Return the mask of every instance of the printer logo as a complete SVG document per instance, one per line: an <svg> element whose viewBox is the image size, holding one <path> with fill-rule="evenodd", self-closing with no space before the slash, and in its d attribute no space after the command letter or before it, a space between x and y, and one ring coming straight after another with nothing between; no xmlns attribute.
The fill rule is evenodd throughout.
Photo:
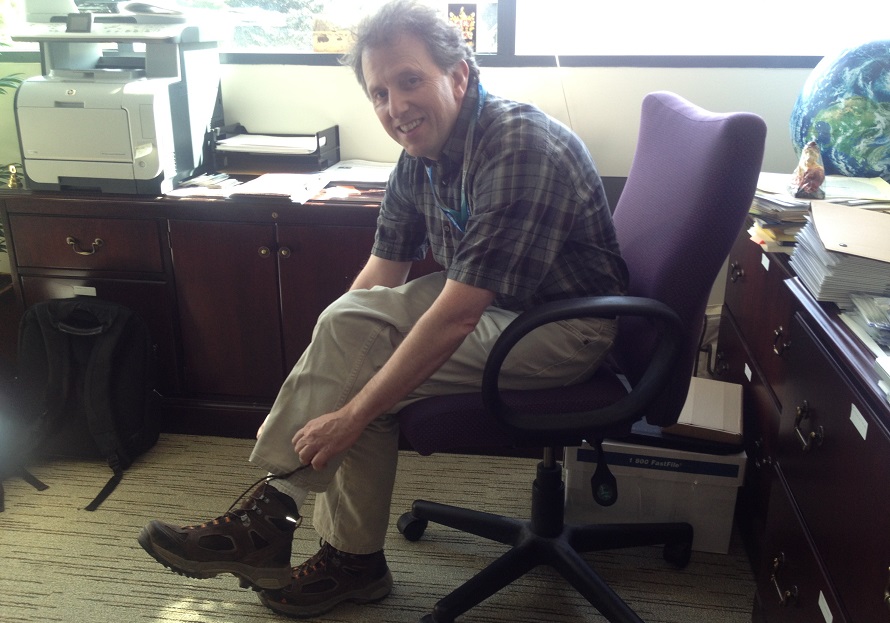
<svg viewBox="0 0 890 623"><path fill-rule="evenodd" d="M68 89L64 92L69 96L73 96L77 94L77 90L75 89Z"/></svg>

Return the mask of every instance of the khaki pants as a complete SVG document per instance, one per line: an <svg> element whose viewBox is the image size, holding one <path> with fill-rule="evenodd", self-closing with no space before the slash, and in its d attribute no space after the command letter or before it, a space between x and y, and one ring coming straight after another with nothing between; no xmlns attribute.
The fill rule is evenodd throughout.
<svg viewBox="0 0 890 623"><path fill-rule="evenodd" d="M284 383L249 460L273 474L286 474L301 465L291 443L292 436L309 420L342 407L380 369L445 286L444 272L419 278L397 288L377 288L347 292L320 315L311 343ZM275 487L299 498L307 491L317 492L313 525L323 539L339 550L359 554L382 550L390 516L390 500L396 472L399 439L397 418L390 413L371 422L354 446L320 470L306 469L293 474L285 481L275 481ZM530 388L565 385L587 378L597 367L614 340L614 321L587 320L555 323L538 329L520 342L504 364L500 384L502 388ZM463 392L479 387L486 356L499 334L518 314L493 307L486 310L475 331L465 339L452 358L402 402L398 407L423 397Z"/></svg>

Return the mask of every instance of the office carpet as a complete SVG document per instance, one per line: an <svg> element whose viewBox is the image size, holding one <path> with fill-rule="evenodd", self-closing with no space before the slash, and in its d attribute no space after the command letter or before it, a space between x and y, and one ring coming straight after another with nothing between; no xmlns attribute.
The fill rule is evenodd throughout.
<svg viewBox="0 0 890 623"><path fill-rule="evenodd" d="M164 434L156 447L129 469L113 495L95 513L82 510L111 474L101 462L60 461L35 467L32 472L51 487L40 493L18 479L6 481L6 509L0 516L0 618L5 623L33 622L96 623L180 622L235 623L288 620L265 609L252 591L241 589L232 575L197 581L173 574L151 559L135 542L139 530L151 518L190 523L220 515L246 486L262 475L247 463L251 440ZM505 546L431 524L422 540L408 543L397 531L394 522L416 496L525 517L535 459L446 455L428 457L402 452L386 552L396 585L391 595L380 603L365 606L345 605L316 620L327 623L352 622L406 623L418 621L435 601L503 551ZM729 555L693 552L692 563L680 572L663 561L660 548L648 547L592 554L587 557L647 623L749 623L754 587L748 561L735 542ZM460 621L485 623L598 622L605 620L549 569L539 569L461 617ZM306 524L296 533L294 561L299 562L317 549L317 536Z"/></svg>

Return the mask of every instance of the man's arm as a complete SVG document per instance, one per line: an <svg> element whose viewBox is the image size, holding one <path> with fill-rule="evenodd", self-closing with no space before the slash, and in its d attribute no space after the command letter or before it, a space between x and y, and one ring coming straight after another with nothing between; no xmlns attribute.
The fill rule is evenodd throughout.
<svg viewBox="0 0 890 623"><path fill-rule="evenodd" d="M350 289L369 289L375 286L396 287L405 284L412 262L398 262L384 259L371 255L367 262L354 281Z"/></svg>
<svg viewBox="0 0 890 623"><path fill-rule="evenodd" d="M428 378L451 357L463 341L475 328L481 315L494 299L494 292L447 279L445 287L431 307L419 320L389 360L353 399L338 411L324 415L310 422L293 437L294 448L303 464L311 463L316 470L324 467L331 458L352 446L368 423L388 411Z"/></svg>

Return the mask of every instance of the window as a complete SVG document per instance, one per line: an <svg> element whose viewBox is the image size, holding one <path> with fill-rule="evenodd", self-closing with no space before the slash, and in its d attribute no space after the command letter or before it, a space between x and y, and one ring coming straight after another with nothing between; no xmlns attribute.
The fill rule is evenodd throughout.
<svg viewBox="0 0 890 623"><path fill-rule="evenodd" d="M886 0L864 0L856 4L855 10L831 0L747 0L743 3L718 0L684 0L676 2L658 2L647 0L549 0L516 0L516 53L522 55L669 56L823 56L835 49L871 39L887 38Z"/></svg>
<svg viewBox="0 0 890 623"><path fill-rule="evenodd" d="M348 50L351 41L350 30L361 17L375 11L386 0L180 0L180 5L203 9L215 1L217 10L227 12L233 27L232 38L221 46L224 52L299 53L320 53L341 54ZM497 49L497 0L488 0L472 3L456 3L439 0L425 0L431 5L462 24L480 53L495 53Z"/></svg>
<svg viewBox="0 0 890 623"><path fill-rule="evenodd" d="M423 0L458 19L472 20L477 51L482 65L552 65L558 62L577 65L708 66L813 66L824 54L858 41L887 37L884 0L861 0L855 11L842 8L833 0L749 0L743 3L714 0L680 0L673 2L646 0L483 0L465 3L443 0ZM175 5L186 11L207 12L231 34L221 45L224 63L270 63L337 64L337 56L349 45L349 29L356 21L382 4L386 0L145 0L163 5ZM25 18L25 0L0 0L0 44ZM67 0L81 4L115 3L115 0Z"/></svg>

